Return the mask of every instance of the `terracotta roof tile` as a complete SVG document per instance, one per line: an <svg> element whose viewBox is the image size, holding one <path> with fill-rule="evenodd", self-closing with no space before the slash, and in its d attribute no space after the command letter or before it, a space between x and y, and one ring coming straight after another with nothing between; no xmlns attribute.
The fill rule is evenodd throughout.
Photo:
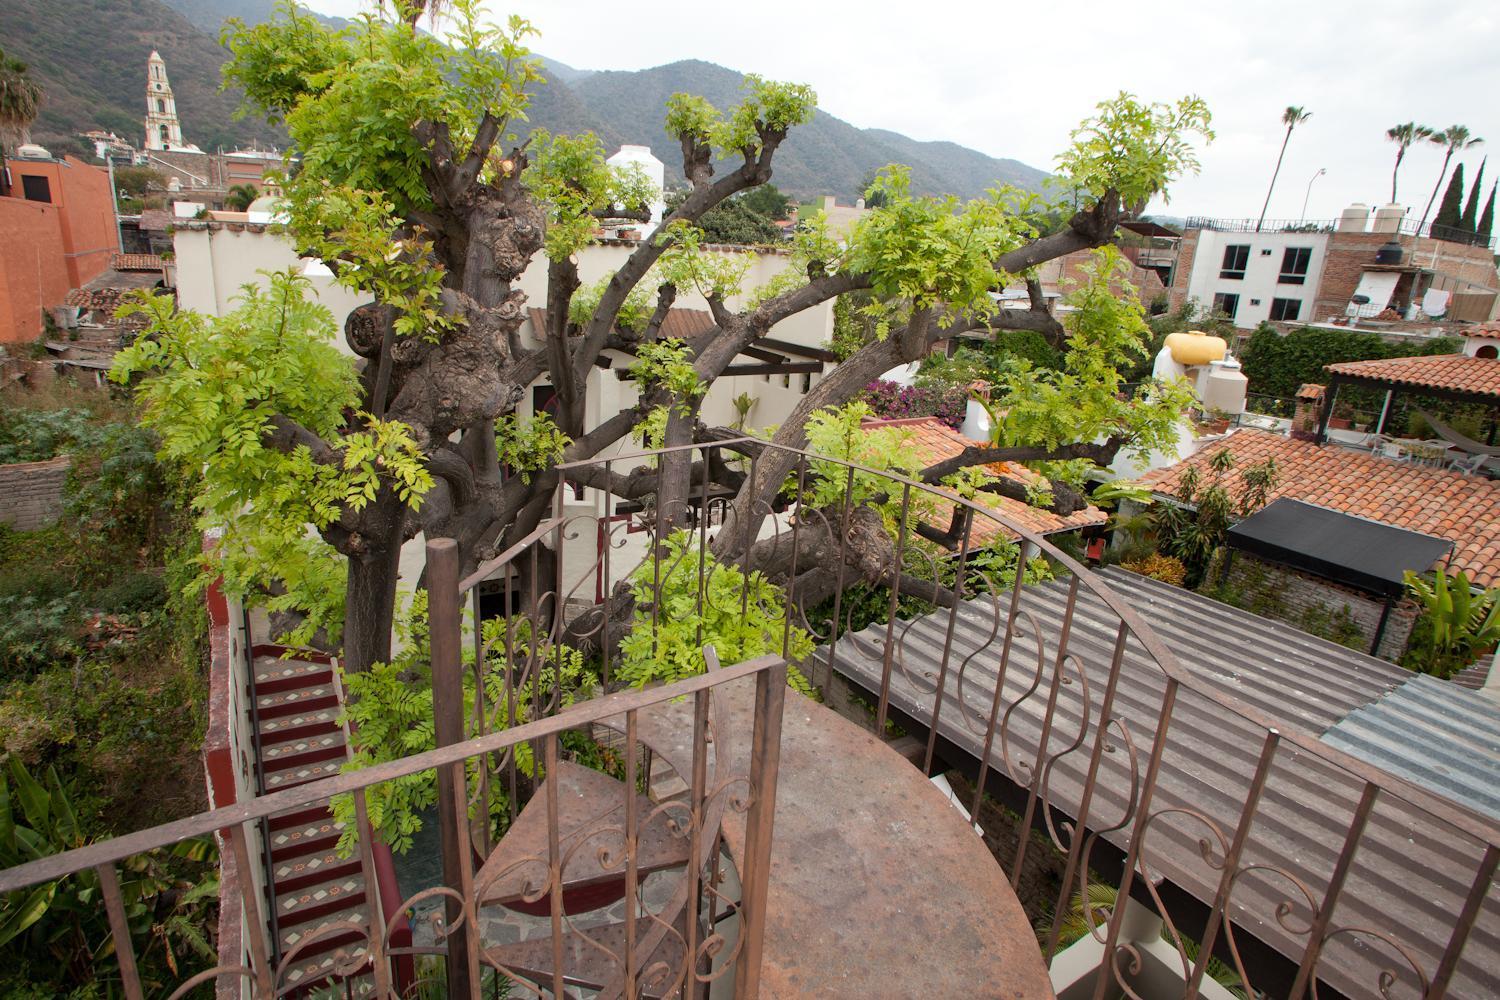
<svg viewBox="0 0 1500 1000"><path fill-rule="evenodd" d="M164 266L164 260L158 255L153 254L125 253L112 253L110 267L116 271L162 271Z"/></svg>
<svg viewBox="0 0 1500 1000"><path fill-rule="evenodd" d="M1108 515L1091 505L1069 515L1063 516L1008 498L982 492L975 500L1008 521L1037 534L1046 535L1104 523ZM890 420L866 423L868 429L896 427L905 432L916 459L923 467L962 454L965 448L984 443L970 439L933 417ZM975 518L972 534L973 545L987 544L1000 538L1014 539L1018 536L990 518ZM1025 479L1035 478L1035 474L1015 463L993 463L985 467L996 474ZM952 516L952 506L941 505L934 515L935 527L946 529Z"/></svg>
<svg viewBox="0 0 1500 1000"><path fill-rule="evenodd" d="M1227 448L1235 457L1235 469L1224 478L1232 496L1239 496L1242 470L1275 458L1280 480L1268 499L1289 497L1454 541L1451 569L1465 571L1473 582L1486 587L1500 584L1500 483L1451 471L1405 463L1333 446L1323 446L1251 428L1242 428L1231 433L1222 445L1209 447L1183 462L1148 473L1140 480L1160 495L1176 495L1186 469L1195 467L1202 478L1211 475L1207 465L1213 455Z"/></svg>
<svg viewBox="0 0 1500 1000"><path fill-rule="evenodd" d="M1328 373L1383 383L1494 396L1500 399L1500 359L1481 358L1458 354L1449 354L1336 363L1325 366Z"/></svg>

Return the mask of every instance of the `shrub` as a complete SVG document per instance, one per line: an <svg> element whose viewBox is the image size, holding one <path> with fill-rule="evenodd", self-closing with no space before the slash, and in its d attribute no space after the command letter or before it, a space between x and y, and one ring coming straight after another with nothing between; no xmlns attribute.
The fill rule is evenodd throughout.
<svg viewBox="0 0 1500 1000"><path fill-rule="evenodd" d="M966 412L968 399L966 391L954 388L940 390L932 387L904 386L887 380L875 380L867 386L861 398L867 403L874 415L886 419L902 419L932 415L951 428L958 429L962 426Z"/></svg>
<svg viewBox="0 0 1500 1000"><path fill-rule="evenodd" d="M1188 571L1182 561L1174 557L1157 553L1152 553L1144 558L1131 562L1125 562L1121 564L1124 569L1176 586L1183 586Z"/></svg>

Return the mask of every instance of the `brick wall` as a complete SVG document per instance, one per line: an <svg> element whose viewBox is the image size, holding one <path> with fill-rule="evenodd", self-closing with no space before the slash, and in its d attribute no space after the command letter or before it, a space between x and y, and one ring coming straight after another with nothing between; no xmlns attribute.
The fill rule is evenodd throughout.
<svg viewBox="0 0 1500 1000"><path fill-rule="evenodd" d="M1319 321L1343 315L1366 267L1374 264L1376 251L1393 238L1387 233L1352 233L1336 232L1330 236L1322 277L1314 304L1312 320ZM1403 237L1401 241L1405 254L1402 262L1434 271L1433 287L1444 288L1478 286L1494 290L1500 283L1492 256L1487 248L1469 246L1424 238Z"/></svg>
<svg viewBox="0 0 1500 1000"><path fill-rule="evenodd" d="M54 522L62 510L62 493L70 465L70 459L65 456L47 461L0 465L0 520L18 530L34 530Z"/></svg>
<svg viewBox="0 0 1500 1000"><path fill-rule="evenodd" d="M46 310L63 303L71 286L67 269L59 209L52 205L6 197L0 199L0 291L0 343L28 343L40 337L44 329L43 315Z"/></svg>
<svg viewBox="0 0 1500 1000"><path fill-rule="evenodd" d="M1173 282L1168 291L1169 307L1172 311L1180 308L1187 298L1189 282L1199 241L1200 230L1189 230L1184 233L1180 245L1177 264L1173 274Z"/></svg>
<svg viewBox="0 0 1500 1000"><path fill-rule="evenodd" d="M1239 594L1252 612L1307 630L1309 615L1327 618L1327 613L1346 608L1363 637L1357 647L1362 652L1369 652L1384 605L1379 600L1319 578L1260 560L1238 551L1234 556L1226 582L1230 590ZM1404 652L1418 612L1410 602L1400 602L1391 609L1377 655L1394 663Z"/></svg>

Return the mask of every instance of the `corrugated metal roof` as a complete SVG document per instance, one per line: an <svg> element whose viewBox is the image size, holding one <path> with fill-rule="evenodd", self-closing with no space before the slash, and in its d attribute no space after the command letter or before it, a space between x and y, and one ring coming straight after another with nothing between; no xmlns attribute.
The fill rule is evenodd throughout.
<svg viewBox="0 0 1500 1000"><path fill-rule="evenodd" d="M1110 568L1102 581L1133 606L1195 679L1309 735L1319 734L1353 711L1379 699L1413 676L1399 667L1157 581ZM1144 847L1148 869L1207 905L1216 897L1222 872L1204 856L1222 857L1223 848L1207 823L1231 838L1244 806L1267 731L1199 691L1181 688L1170 720ZM1401 942L1433 974L1485 847L1388 792L1378 797L1336 908L1336 925L1375 928ZM1364 787L1359 776L1285 741L1278 749L1242 855L1242 865L1262 865L1288 872L1322 899ZM1073 816L1081 798L1119 621L1103 600L1080 586L1067 651L1066 684L1060 685L1046 755L1046 797L1056 809ZM1036 760L1069 587L1065 580L1025 589L1000 705L1001 724L991 755L992 775L1025 789L1031 773L1019 763ZM1137 752L1133 764L1115 727L1101 763L1089 825L1119 850L1127 846L1133 804L1161 716L1167 677L1133 636L1126 643L1113 711ZM1008 606L1004 599L965 601L956 617L939 733L978 758L993 705ZM1228 905L1238 933L1253 935L1297 964L1306 946L1309 906L1286 876L1259 869L1237 879ZM897 625L891 704L915 720L930 720L950 614L945 610ZM1414 987L1415 977L1367 938L1344 934L1329 939L1317 970L1325 984L1349 996L1373 995L1382 970L1394 969L1399 983ZM1449 995L1494 996L1494 969L1500 968L1500 894L1490 892L1470 937ZM878 690L886 629L874 626L838 640L834 668L870 691Z"/></svg>
<svg viewBox="0 0 1500 1000"><path fill-rule="evenodd" d="M1324 742L1390 772L1500 820L1500 703L1448 682L1428 676L1416 675L1374 703L1356 709L1322 735Z"/></svg>

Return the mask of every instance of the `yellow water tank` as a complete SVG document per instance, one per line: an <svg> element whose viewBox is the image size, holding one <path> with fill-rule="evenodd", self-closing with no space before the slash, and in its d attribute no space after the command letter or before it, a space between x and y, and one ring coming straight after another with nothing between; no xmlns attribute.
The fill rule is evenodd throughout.
<svg viewBox="0 0 1500 1000"><path fill-rule="evenodd" d="M1225 358L1227 351L1227 343L1223 338L1206 334L1201 331L1187 331L1169 334L1165 339L1164 344L1169 350L1173 360L1185 366L1201 366Z"/></svg>

